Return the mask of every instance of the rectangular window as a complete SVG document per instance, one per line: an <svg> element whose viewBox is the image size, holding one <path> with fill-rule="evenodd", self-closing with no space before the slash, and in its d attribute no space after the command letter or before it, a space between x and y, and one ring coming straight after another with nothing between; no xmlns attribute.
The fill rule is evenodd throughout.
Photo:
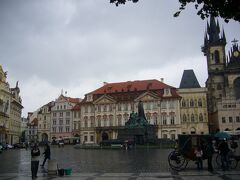
<svg viewBox="0 0 240 180"><path fill-rule="evenodd" d="M70 117L68 116L70 116L70 112L66 112L66 116Z"/></svg>
<svg viewBox="0 0 240 180"><path fill-rule="evenodd" d="M77 116L77 112L75 110L74 114L74 118L78 117Z"/></svg>
<svg viewBox="0 0 240 180"><path fill-rule="evenodd" d="M225 117L222 117L222 123L226 123L226 121Z"/></svg>
<svg viewBox="0 0 240 180"><path fill-rule="evenodd" d="M170 101L169 104L169 108L173 109L174 107L174 101Z"/></svg>
<svg viewBox="0 0 240 180"><path fill-rule="evenodd" d="M61 127L59 127L59 132L62 132L63 128Z"/></svg>
<svg viewBox="0 0 240 180"><path fill-rule="evenodd" d="M107 110L107 105L103 105L103 112L106 112Z"/></svg>
<svg viewBox="0 0 240 180"><path fill-rule="evenodd" d="M166 102L164 101L162 102L161 103L161 107L162 109L166 109Z"/></svg>
<svg viewBox="0 0 240 180"><path fill-rule="evenodd" d="M171 139L174 140L175 140L176 137L175 134L171 134Z"/></svg>
<svg viewBox="0 0 240 180"><path fill-rule="evenodd" d="M77 128L77 122L74 122L74 130L78 129Z"/></svg>
<svg viewBox="0 0 240 180"><path fill-rule="evenodd" d="M124 104L124 111L128 111L128 104Z"/></svg>
<svg viewBox="0 0 240 180"><path fill-rule="evenodd" d="M90 141L93 142L94 140L94 136L92 134L90 137Z"/></svg>
<svg viewBox="0 0 240 180"><path fill-rule="evenodd" d="M84 136L84 140L86 143L88 139L87 136Z"/></svg>
<svg viewBox="0 0 240 180"><path fill-rule="evenodd" d="M175 124L175 120L174 116L171 116L171 125L174 125Z"/></svg>
<svg viewBox="0 0 240 180"><path fill-rule="evenodd" d="M60 112L60 117L63 117L63 112Z"/></svg>
<svg viewBox="0 0 240 180"><path fill-rule="evenodd" d="M63 120L61 118L59 121L59 125L63 125Z"/></svg>
<svg viewBox="0 0 240 180"><path fill-rule="evenodd" d="M101 112L101 106L99 105L97 106L98 112Z"/></svg>
<svg viewBox="0 0 240 180"><path fill-rule="evenodd" d="M95 107L93 106L91 106L91 113L93 113L95 109Z"/></svg>
<svg viewBox="0 0 240 180"><path fill-rule="evenodd" d="M54 117L56 117L56 113L54 111L53 116Z"/></svg>
<svg viewBox="0 0 240 180"><path fill-rule="evenodd" d="M85 106L85 113L88 113L88 106Z"/></svg>
<svg viewBox="0 0 240 180"><path fill-rule="evenodd" d="M56 125L56 120L54 118L53 123L53 125Z"/></svg>
<svg viewBox="0 0 240 180"><path fill-rule="evenodd" d="M232 117L229 117L229 123L232 123L233 121Z"/></svg>
<svg viewBox="0 0 240 180"><path fill-rule="evenodd" d="M121 108L121 104L118 104L118 111L119 111L123 110Z"/></svg>
<svg viewBox="0 0 240 180"><path fill-rule="evenodd" d="M238 122L239 124L240 120L239 116L238 115L236 118L236 122Z"/></svg>
<svg viewBox="0 0 240 180"><path fill-rule="evenodd" d="M113 110L111 103L109 106L109 111L112 112L112 108Z"/></svg>
<svg viewBox="0 0 240 180"><path fill-rule="evenodd" d="M69 125L70 124L70 120L68 119L66 119L66 124Z"/></svg>
<svg viewBox="0 0 240 180"><path fill-rule="evenodd" d="M70 129L67 125L66 130L66 132L69 132Z"/></svg>
<svg viewBox="0 0 240 180"><path fill-rule="evenodd" d="M161 124L166 125L167 123L167 121L166 116L162 116L162 121L163 123Z"/></svg>

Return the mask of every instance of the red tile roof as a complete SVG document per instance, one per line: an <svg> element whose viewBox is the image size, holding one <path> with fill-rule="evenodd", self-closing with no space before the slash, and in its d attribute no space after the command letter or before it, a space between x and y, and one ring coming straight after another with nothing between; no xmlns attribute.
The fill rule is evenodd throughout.
<svg viewBox="0 0 240 180"><path fill-rule="evenodd" d="M113 83L108 83L106 84L100 88L92 92L92 94L96 95L97 94L113 93L126 92L147 91L145 90L156 90L163 89L166 87L170 87L170 88L172 87L162 82L155 79L151 80L140 80L123 82Z"/></svg>
<svg viewBox="0 0 240 180"><path fill-rule="evenodd" d="M78 103L71 109L73 110L77 111L75 110L80 110L81 108L80 103Z"/></svg>

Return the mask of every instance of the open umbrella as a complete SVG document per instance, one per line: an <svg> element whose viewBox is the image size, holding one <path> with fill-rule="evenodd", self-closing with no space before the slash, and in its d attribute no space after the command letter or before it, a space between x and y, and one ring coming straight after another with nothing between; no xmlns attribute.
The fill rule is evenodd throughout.
<svg viewBox="0 0 240 180"><path fill-rule="evenodd" d="M228 133L224 132L218 132L213 136L216 138L222 139L227 138L225 139L230 139L231 137Z"/></svg>

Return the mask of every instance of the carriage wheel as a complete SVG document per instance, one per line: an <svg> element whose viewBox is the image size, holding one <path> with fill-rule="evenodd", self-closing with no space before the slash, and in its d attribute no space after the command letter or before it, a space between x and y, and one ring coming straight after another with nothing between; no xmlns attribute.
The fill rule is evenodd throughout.
<svg viewBox="0 0 240 180"><path fill-rule="evenodd" d="M235 169L237 166L238 162L235 157L231 156L230 155L228 162L228 164L231 169ZM220 168L222 167L221 156L219 153L216 157L216 159L217 167Z"/></svg>
<svg viewBox="0 0 240 180"><path fill-rule="evenodd" d="M229 166L231 169L235 169L237 166L238 162L235 157L231 156L233 157L229 157L229 162L228 160Z"/></svg>
<svg viewBox="0 0 240 180"><path fill-rule="evenodd" d="M187 162L183 155L179 152L179 151L175 150L171 152L168 157L168 162L170 167L174 170L179 171L185 168L187 164Z"/></svg>

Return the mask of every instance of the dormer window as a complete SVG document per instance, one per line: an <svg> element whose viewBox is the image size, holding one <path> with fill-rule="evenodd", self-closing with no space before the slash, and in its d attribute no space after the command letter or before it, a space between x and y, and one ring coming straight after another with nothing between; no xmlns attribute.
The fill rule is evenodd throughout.
<svg viewBox="0 0 240 180"><path fill-rule="evenodd" d="M87 102L92 101L92 94L88 94L87 97Z"/></svg>
<svg viewBox="0 0 240 180"><path fill-rule="evenodd" d="M164 96L171 96L171 93L170 88L165 88L164 91Z"/></svg>

